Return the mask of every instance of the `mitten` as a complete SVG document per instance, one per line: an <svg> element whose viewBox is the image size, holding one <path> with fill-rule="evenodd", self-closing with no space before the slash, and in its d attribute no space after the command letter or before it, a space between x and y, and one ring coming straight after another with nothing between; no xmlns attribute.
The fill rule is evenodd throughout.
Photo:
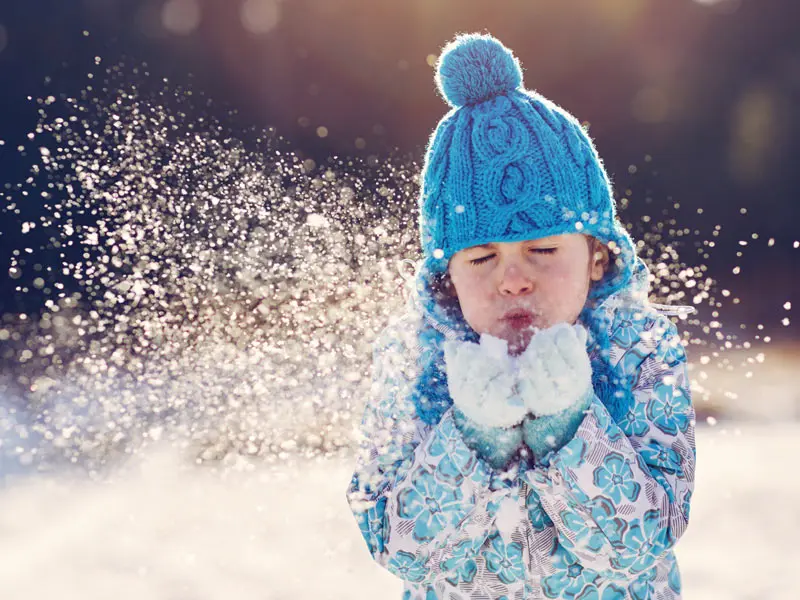
<svg viewBox="0 0 800 600"><path fill-rule="evenodd" d="M523 439L522 425L518 424L509 428L501 427L483 426L470 419L456 406L453 413L454 422L461 434L466 445L493 468L499 470L506 467L522 445Z"/></svg>
<svg viewBox="0 0 800 600"><path fill-rule="evenodd" d="M526 408L532 414L523 421L523 439L538 460L551 451L558 450L574 436L592 400L591 365L586 349L587 333L582 326L563 323L537 333L518 360L519 376L518 389Z"/></svg>
<svg viewBox="0 0 800 600"><path fill-rule="evenodd" d="M522 443L521 423L528 411L515 389L517 384L515 362L508 354L507 341L484 334L479 343L448 341L444 343L444 351L449 393L454 403L454 421L467 445L494 468L499 469L507 465Z"/></svg>

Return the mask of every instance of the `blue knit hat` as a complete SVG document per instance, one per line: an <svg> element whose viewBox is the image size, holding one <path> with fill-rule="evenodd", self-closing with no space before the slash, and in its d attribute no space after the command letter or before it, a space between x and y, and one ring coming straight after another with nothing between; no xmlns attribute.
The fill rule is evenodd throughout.
<svg viewBox="0 0 800 600"><path fill-rule="evenodd" d="M523 88L521 66L511 51L490 35L462 34L445 47L438 61L436 79L438 88L452 109L442 118L428 143L422 177L419 224L423 254L422 272L426 277L446 271L449 259L459 250L484 243L521 241L568 233L581 233L595 237L611 249L612 267L602 283L591 290L594 300L601 300L626 285L637 262L632 240L617 219L610 181L588 133L571 114L537 93Z"/></svg>

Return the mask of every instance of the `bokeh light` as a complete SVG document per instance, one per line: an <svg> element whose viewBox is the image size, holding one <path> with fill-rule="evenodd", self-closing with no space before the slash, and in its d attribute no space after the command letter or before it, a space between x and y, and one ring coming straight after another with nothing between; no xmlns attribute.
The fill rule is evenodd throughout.
<svg viewBox="0 0 800 600"><path fill-rule="evenodd" d="M161 14L163 27L170 32L181 35L187 35L196 30L200 23L201 17L201 10L198 0L167 0L163 6Z"/></svg>
<svg viewBox="0 0 800 600"><path fill-rule="evenodd" d="M241 7L241 20L244 27L248 32L255 34L264 34L269 32L276 28L281 18L281 8L279 0L245 0Z"/></svg>
<svg viewBox="0 0 800 600"><path fill-rule="evenodd" d="M730 173L733 177L744 182L756 182L769 174L770 166L776 159L775 150L780 147L779 139L781 135L780 126L785 120L779 101L769 89L763 86L754 86L745 90L739 98L731 115Z"/></svg>
<svg viewBox="0 0 800 600"><path fill-rule="evenodd" d="M633 116L638 120L644 123L660 123L667 119L669 114L669 101L666 95L659 89L655 87L641 89L632 100L631 109Z"/></svg>

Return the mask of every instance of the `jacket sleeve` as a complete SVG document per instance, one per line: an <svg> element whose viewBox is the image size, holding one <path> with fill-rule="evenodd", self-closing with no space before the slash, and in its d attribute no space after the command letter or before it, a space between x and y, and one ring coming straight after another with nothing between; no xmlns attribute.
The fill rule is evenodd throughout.
<svg viewBox="0 0 800 600"><path fill-rule="evenodd" d="M623 379L622 389L632 390L626 394L617 391L611 410L595 396L575 436L543 465L525 472L522 476L538 494L543 508L556 527L559 542L574 554L583 565L612 579L628 579L651 567L676 543L687 527L695 470L694 410L691 404L685 354L674 325L663 316L646 324L639 338L623 351L613 376Z"/></svg>
<svg viewBox="0 0 800 600"><path fill-rule="evenodd" d="M371 399L367 404L361 426L361 439L354 473L347 491L347 499L374 560L400 578L418 585L431 585L444 578L455 587L475 581L500 581L508 589L524 585L525 574L521 572L521 560L512 561L516 566L509 570L505 555L523 552L523 540L503 539L494 524L504 501L509 497L514 505L521 504L517 466L506 472L495 471L466 446L453 420L452 408L448 409L436 426L425 425L416 416L410 394L410 378L403 373L403 348L391 347L376 348Z"/></svg>

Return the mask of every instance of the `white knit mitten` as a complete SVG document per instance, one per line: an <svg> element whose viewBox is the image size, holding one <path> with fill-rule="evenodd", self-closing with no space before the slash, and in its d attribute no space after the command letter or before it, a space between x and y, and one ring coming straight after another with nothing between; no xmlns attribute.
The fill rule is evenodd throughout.
<svg viewBox="0 0 800 600"><path fill-rule="evenodd" d="M506 341L487 334L481 336L479 344L469 342L451 341L444 342L444 351L449 391L455 405L470 419L482 426L509 428L519 424L524 418L528 410L516 390L517 377L515 361L508 353L508 345Z"/></svg>
<svg viewBox="0 0 800 600"><path fill-rule="evenodd" d="M585 398L591 389L591 364L586 348L588 333L582 326L561 323L535 333L525 351L518 358L519 381L518 389L527 410L537 417L556 414L574 405Z"/></svg>

